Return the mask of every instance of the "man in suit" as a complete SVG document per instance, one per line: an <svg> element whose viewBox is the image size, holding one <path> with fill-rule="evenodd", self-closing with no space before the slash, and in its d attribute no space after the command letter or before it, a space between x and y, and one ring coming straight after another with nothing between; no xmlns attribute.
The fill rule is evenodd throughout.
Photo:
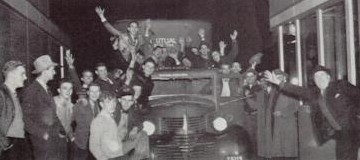
<svg viewBox="0 0 360 160"><path fill-rule="evenodd" d="M37 160L51 159L52 160L61 160L66 159L67 155L66 144L67 146L66 137L66 132L62 126L60 121L56 114L56 105L53 99L52 94L47 85L47 82L53 79L56 73L54 67L58 65L52 61L49 55L44 55L39 57L35 60L33 64L35 69L32 73L38 75L35 81L26 88L23 95L22 107L24 112L25 130L29 133L33 151L34 158Z"/></svg>
<svg viewBox="0 0 360 160"><path fill-rule="evenodd" d="M131 144L137 141L136 145L135 146L134 151L128 153L123 156L122 159L126 160L131 159L129 160L136 159L144 159L149 158L150 153L149 144L149 139L145 131L142 130L143 126L142 124L143 120L141 114L137 108L135 108L134 100L133 95L134 94L132 90L128 91L119 92L117 96L121 106L120 116L122 121L123 121L123 126L118 127L122 128L120 133L119 133L123 139L124 144L129 143Z"/></svg>
<svg viewBox="0 0 360 160"><path fill-rule="evenodd" d="M245 114L244 119L244 128L249 132L251 144L249 150L250 157L255 157L257 152L258 152L258 142L262 140L262 138L258 139L258 131L258 123L259 123L258 119L261 118L257 113L259 108L260 110L260 115L265 112L263 108L264 108L265 91L262 87L257 81L258 75L257 71L251 68L250 68L243 74L244 78L241 90L243 96L249 98L244 99L244 110Z"/></svg>
<svg viewBox="0 0 360 160"><path fill-rule="evenodd" d="M89 154L88 148L90 133L90 128L92 120L96 117L100 110L99 104L98 101L100 94L100 87L99 85L95 83L91 83L88 87L88 89L87 93L88 97L80 99L75 105L73 111L73 119L76 125L75 130L75 139L74 143L72 147L73 154L73 158L71 159L78 160L85 160L89 159L90 155Z"/></svg>
<svg viewBox="0 0 360 160"><path fill-rule="evenodd" d="M221 67L220 72L221 72L218 84L219 84L220 89L220 93L219 93L221 97L230 97L239 96L240 94L239 86L240 84L240 76L232 76L231 71L230 64L221 64Z"/></svg>
<svg viewBox="0 0 360 160"><path fill-rule="evenodd" d="M18 61L11 60L11 61L6 62L2 70L5 77L5 81L0 87L0 137L0 159L5 160L9 159L13 160L28 159L30 158L30 153L30 149L25 139L25 134L23 116L22 110L19 101L16 91L16 89L24 86L24 81L27 79L25 66L22 62Z"/></svg>
<svg viewBox="0 0 360 160"><path fill-rule="evenodd" d="M299 97L306 101L314 109L313 114L317 115L315 119L315 127L317 135L321 143L323 143L330 139L336 140L336 158L340 160L352 160L357 158L357 148L355 138L354 129L358 124L354 125L350 122L357 118L353 111L359 108L360 90L345 80L341 80L331 81L330 70L321 66L317 66L314 70L313 74L316 87L312 88L299 87L286 82L287 83L282 82L274 73L266 72L265 76L268 81L279 86L282 91Z"/></svg>

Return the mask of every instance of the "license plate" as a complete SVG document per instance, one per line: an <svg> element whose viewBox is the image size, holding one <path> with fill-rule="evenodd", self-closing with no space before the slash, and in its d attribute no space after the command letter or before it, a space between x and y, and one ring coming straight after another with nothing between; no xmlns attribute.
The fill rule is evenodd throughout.
<svg viewBox="0 0 360 160"><path fill-rule="evenodd" d="M244 160L242 156L226 156L225 160Z"/></svg>

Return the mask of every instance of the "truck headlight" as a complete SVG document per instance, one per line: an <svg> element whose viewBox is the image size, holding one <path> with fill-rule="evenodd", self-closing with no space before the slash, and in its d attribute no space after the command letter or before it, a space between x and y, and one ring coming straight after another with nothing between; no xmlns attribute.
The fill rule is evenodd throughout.
<svg viewBox="0 0 360 160"><path fill-rule="evenodd" d="M225 130L227 127L227 122L225 118L221 117L218 117L214 119L212 123L213 123L213 126L215 130L220 132Z"/></svg>
<svg viewBox="0 0 360 160"><path fill-rule="evenodd" d="M156 129L155 124L150 121L144 121L143 124L143 129L147 134L149 136L153 135Z"/></svg>

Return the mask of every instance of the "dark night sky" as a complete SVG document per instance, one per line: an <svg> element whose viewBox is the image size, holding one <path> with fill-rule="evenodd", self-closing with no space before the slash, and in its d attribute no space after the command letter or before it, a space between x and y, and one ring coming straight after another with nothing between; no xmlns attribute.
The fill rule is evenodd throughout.
<svg viewBox="0 0 360 160"><path fill-rule="evenodd" d="M236 28L239 32L239 46L241 51L238 60L246 67L249 57L259 51L263 51L265 53L269 52L269 47L273 45L269 40L271 36L269 30L269 6L267 1L261 0L107 0L103 1L75 0L50 0L50 11L51 19L70 35L72 42L72 50L77 59L82 59L81 63L77 62L78 69L92 68L96 62L102 61L106 63L112 58L111 47L109 41L109 35L103 27L94 10L95 6L100 5L106 9L105 14L110 22L123 19L198 19L207 21L212 23L213 27L213 42L216 43L220 40L229 38L229 33Z"/></svg>

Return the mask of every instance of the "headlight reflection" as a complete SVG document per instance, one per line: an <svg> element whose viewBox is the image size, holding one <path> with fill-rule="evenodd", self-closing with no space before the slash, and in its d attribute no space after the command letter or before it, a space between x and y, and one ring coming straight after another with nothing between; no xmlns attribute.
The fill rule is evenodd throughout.
<svg viewBox="0 0 360 160"><path fill-rule="evenodd" d="M149 136L153 135L156 129L155 125L153 125L155 124L149 121L144 121L143 124L143 129L147 134Z"/></svg>
<svg viewBox="0 0 360 160"><path fill-rule="evenodd" d="M222 117L216 117L218 118L214 119L213 124L213 126L215 130L220 132L223 131L228 127L226 119Z"/></svg>

